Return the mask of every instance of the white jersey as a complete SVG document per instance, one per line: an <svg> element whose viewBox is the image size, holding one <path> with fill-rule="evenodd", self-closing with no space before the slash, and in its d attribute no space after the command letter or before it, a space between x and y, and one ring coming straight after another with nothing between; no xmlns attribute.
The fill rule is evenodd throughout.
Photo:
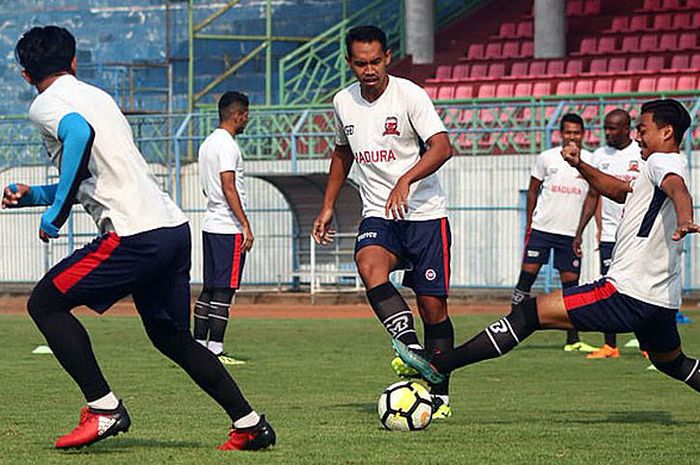
<svg viewBox="0 0 700 465"><path fill-rule="evenodd" d="M59 123L67 114L76 113L89 123L94 131L94 138L87 169L90 175L79 184L76 197L93 219L101 232L113 231L122 236L128 236L164 227L174 227L188 222L185 215L160 187L134 142L131 127L113 99L104 91L78 80L73 75L63 75L58 78L43 92L36 97L29 110L29 117L39 129L52 162L60 170L63 145L58 136Z"/></svg>
<svg viewBox="0 0 700 465"><path fill-rule="evenodd" d="M631 181L637 178L644 163L638 144L633 142L624 149L619 150L607 145L596 150L593 154L593 160L592 165L602 172L613 176L624 181ZM615 242L616 234L622 214L623 206L608 198L601 196L602 205L601 212L602 225L601 238L601 242Z"/></svg>
<svg viewBox="0 0 700 465"><path fill-rule="evenodd" d="M532 177L542 182L542 187L532 219L531 228L544 232L569 236L575 236L583 205L588 192L589 185L576 169L568 164L561 155L562 147L558 146L543 152L538 156L531 172ZM591 163L592 153L582 149L580 155L582 162Z"/></svg>
<svg viewBox="0 0 700 465"><path fill-rule="evenodd" d="M220 174L229 171L235 172L235 184L243 209L246 210L247 206L242 155L238 144L228 131L217 127L205 140L199 148L199 169L202 188L207 198L207 209L202 228L204 232L223 234L233 234L242 233L243 229L230 207L223 191Z"/></svg>
<svg viewBox="0 0 700 465"><path fill-rule="evenodd" d="M632 184L632 192L627 195L623 216L619 227L611 264L607 276L621 293L647 303L672 309L680 308L681 301L681 258L683 247L683 241L673 241L671 237L677 227L677 217L672 200L666 196L660 186L665 177L672 173L679 175L688 184L687 160L678 153L654 153L647 160L638 177Z"/></svg>
<svg viewBox="0 0 700 465"><path fill-rule="evenodd" d="M385 205L391 191L400 177L412 168L420 159L419 139L425 142L431 137L446 130L427 93L420 87L406 79L390 76L388 86L379 98L373 102L367 102L361 95L359 83L355 83L337 93L333 100L336 116L336 129L335 144L340 145L349 145L359 169L360 192L363 202L363 217L385 217ZM426 220L442 218L447 216L445 195L439 182L437 175L433 173L411 185L408 200L408 211L405 220Z"/></svg>

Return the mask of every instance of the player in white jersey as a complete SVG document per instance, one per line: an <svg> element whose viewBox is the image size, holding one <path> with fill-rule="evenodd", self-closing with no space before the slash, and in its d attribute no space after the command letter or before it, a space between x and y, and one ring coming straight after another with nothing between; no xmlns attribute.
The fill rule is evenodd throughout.
<svg viewBox="0 0 700 465"><path fill-rule="evenodd" d="M562 159L562 145L543 152L538 156L532 170L527 196L526 219L526 236L520 275L512 294L512 305L515 306L530 296L531 289L542 266L549 261L551 251L554 251L553 265L559 272L562 288L577 287L580 275L581 257L574 254L573 245L576 228L582 207L588 191L588 184L579 173ZM561 118L560 129L563 145L572 144L580 147L585 131L584 122L579 115L568 113ZM577 330L569 330L563 350L572 351L593 352L596 348L580 340ZM592 156L587 150L581 150L581 156L586 162L590 162Z"/></svg>
<svg viewBox="0 0 700 465"><path fill-rule="evenodd" d="M387 74L386 70L391 58L384 32L373 26L360 26L350 30L346 37L347 62L359 81L338 92L333 100L337 123L335 145L331 158L330 172L322 209L314 223L312 234L317 243L325 244L333 239L332 219L335 201L353 163L357 163L363 212L355 247L355 259L359 273L367 289L369 303L389 334L415 348L421 348L414 327L412 313L406 302L389 280L389 274L396 269L405 268L404 285L413 289L417 297L417 306L425 327L425 349L430 353L451 349L454 337L453 327L447 311L451 240L445 197L435 172L451 157L452 149L444 126L426 92L410 81ZM432 387L435 419L451 416L447 380ZM396 358L391 365L399 375L416 374ZM421 153L423 143L428 149Z"/></svg>
<svg viewBox="0 0 700 465"><path fill-rule="evenodd" d="M684 236L700 232L700 226L694 223L692 200L687 188L688 174L686 157L679 153L679 147L692 120L684 106L674 99L649 101L642 106L637 138L645 164L636 180L625 181L601 172L581 159L579 148L572 144L565 147L563 154L568 163L579 171L600 194L624 204L625 212L618 229L616 245L608 274L594 283L554 292L521 302L506 316L497 321L466 343L452 350L429 358L408 348L399 341L393 341L400 357L432 382L438 382L454 369L505 354L535 331L541 329L578 329L582 331L617 332L634 332L642 350L646 350L653 365L660 371L700 392L700 360L688 357L683 353L674 315L681 305L681 261Z"/></svg>
<svg viewBox="0 0 700 465"><path fill-rule="evenodd" d="M52 162L60 172L57 185L31 186L17 183L4 188L2 208L48 206L41 218L38 237L45 242L57 237L74 203L79 202L94 219L101 236L53 266L34 288L28 301L28 311L61 365L79 386L87 402L77 427L57 440L55 447L63 449L81 447L128 430L130 419L123 402L112 392L98 365L87 332L70 311L81 304L101 313L123 297L131 294L148 336L156 348L184 369L192 379L226 411L234 425L221 449L258 449L275 443L275 434L265 419L252 409L229 374L214 355L195 341L189 333L189 306L190 234L187 219L171 199L161 190L134 142L130 126L114 101L107 93L76 79L75 39L66 29L48 26L30 29L18 41L15 52L23 77L40 92L29 110L30 118L40 131Z"/></svg>
<svg viewBox="0 0 700 465"><path fill-rule="evenodd" d="M624 181L632 181L637 178L644 163L641 157L641 152L638 144L634 143L630 137L631 117L625 110L617 108L611 111L605 116L604 125L606 140L606 145L596 150L593 154L591 165L601 171ZM606 275L611 262L617 229L622 216L623 206L610 199L603 197L594 189L590 189L583 207L574 242L574 249L578 257L582 255L581 245L584 230L591 218L596 215L598 230L597 236L599 249L601 275ZM604 345L595 352L588 354L587 358L593 359L610 358L616 358L620 356L615 333L606 333L604 337Z"/></svg>
<svg viewBox="0 0 700 465"><path fill-rule="evenodd" d="M196 340L215 354L223 364L238 365L246 363L224 352L224 338L229 316L229 309L236 291L239 287L246 256L253 244L254 237L245 211L247 207L242 153L234 137L243 132L248 122L248 97L238 92L226 92L218 101L219 125L205 140L199 148L199 168L201 184L207 200L207 209L202 226L204 283L202 291L195 305L193 334Z"/></svg>

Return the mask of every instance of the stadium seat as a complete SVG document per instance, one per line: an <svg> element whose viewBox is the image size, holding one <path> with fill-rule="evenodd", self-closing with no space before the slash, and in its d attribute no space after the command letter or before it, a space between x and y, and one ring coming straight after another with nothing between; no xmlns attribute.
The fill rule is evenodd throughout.
<svg viewBox="0 0 700 465"><path fill-rule="evenodd" d="M645 70L645 57L631 57L627 64L626 70L629 72L637 72Z"/></svg>
<svg viewBox="0 0 700 465"><path fill-rule="evenodd" d="M583 110L580 114L581 117L586 121L593 119L598 113L598 106L596 105L588 105L584 106ZM589 132L591 131L586 131Z"/></svg>
<svg viewBox="0 0 700 465"><path fill-rule="evenodd" d="M646 61L645 68L646 71L659 71L664 69L664 64L665 60L663 56L649 56Z"/></svg>
<svg viewBox="0 0 700 465"><path fill-rule="evenodd" d="M564 74L565 68L565 64L563 60L551 60L547 65L547 70L546 75L559 75Z"/></svg>
<svg viewBox="0 0 700 465"><path fill-rule="evenodd" d="M532 94L535 98L539 98L543 96L551 95L551 83L547 82L536 82L533 87Z"/></svg>
<svg viewBox="0 0 700 465"><path fill-rule="evenodd" d="M484 54L484 59L492 59L501 57L502 49L501 43L492 42L487 44Z"/></svg>
<svg viewBox="0 0 700 465"><path fill-rule="evenodd" d="M529 38L533 37L534 33L534 26L532 21L523 21L517 24L516 37L523 38ZM690 18L688 18L688 22L690 22Z"/></svg>
<svg viewBox="0 0 700 465"><path fill-rule="evenodd" d="M630 22L629 31L635 32L644 31L648 28L648 15L636 15L631 18Z"/></svg>
<svg viewBox="0 0 700 465"><path fill-rule="evenodd" d="M607 72L608 68L608 58L596 58L591 61L589 69L589 72L593 74L599 74Z"/></svg>
<svg viewBox="0 0 700 465"><path fill-rule="evenodd" d="M627 36L623 37L621 47L621 52L634 52L638 50L639 44L639 36L633 36Z"/></svg>
<svg viewBox="0 0 700 465"><path fill-rule="evenodd" d="M696 84L696 76L680 76L676 84L676 90L693 90L697 89Z"/></svg>
<svg viewBox="0 0 700 465"><path fill-rule="evenodd" d="M507 23L502 23L499 30L499 35L497 35L501 38L512 38L516 36L516 25L515 23L511 23L505 22Z"/></svg>
<svg viewBox="0 0 700 465"><path fill-rule="evenodd" d="M478 91L477 98L492 98L495 96L496 86L493 84L484 84L480 86Z"/></svg>
<svg viewBox="0 0 700 465"><path fill-rule="evenodd" d="M695 48L697 44L697 34L694 32L687 33L682 33L678 42L678 49L682 50Z"/></svg>
<svg viewBox="0 0 700 465"><path fill-rule="evenodd" d="M579 49L579 54L587 55L590 54L594 54L596 51L597 39L594 37L585 37L581 42Z"/></svg>
<svg viewBox="0 0 700 465"><path fill-rule="evenodd" d="M435 99L437 98L438 88L437 86L425 86L424 89L431 99Z"/></svg>
<svg viewBox="0 0 700 465"><path fill-rule="evenodd" d="M658 40L657 36L653 34L648 34L650 35L645 35L641 36L638 50L641 52L655 51L658 46Z"/></svg>
<svg viewBox="0 0 700 465"><path fill-rule="evenodd" d="M693 70L697 70L700 69L700 54L695 54L691 56L689 68Z"/></svg>
<svg viewBox="0 0 700 465"><path fill-rule="evenodd" d="M445 79L450 79L452 76L452 66L448 65L441 65L437 67L436 72L435 78L438 79L444 80Z"/></svg>
<svg viewBox="0 0 700 465"><path fill-rule="evenodd" d="M691 28L691 13L678 13L674 15L673 20L672 28L675 30L683 29L687 29Z"/></svg>
<svg viewBox="0 0 700 465"><path fill-rule="evenodd" d="M519 62L514 62L511 68L510 75L514 77L523 77L528 75L528 69L529 63L525 61Z"/></svg>
<svg viewBox="0 0 700 465"><path fill-rule="evenodd" d="M607 72L612 73L620 73L625 71L627 66L627 60L623 57L614 57L609 60Z"/></svg>
<svg viewBox="0 0 700 465"><path fill-rule="evenodd" d="M659 50L664 51L675 50L678 45L678 38L677 34L673 33L664 33L661 37L658 48Z"/></svg>
<svg viewBox="0 0 700 465"><path fill-rule="evenodd" d="M696 27L700 27L700 11L698 11L693 14L691 22L691 27L698 28Z"/></svg>
<svg viewBox="0 0 700 465"><path fill-rule="evenodd" d="M638 85L637 92L655 92L656 88L656 78L652 77L644 77L639 80Z"/></svg>
<svg viewBox="0 0 700 465"><path fill-rule="evenodd" d="M669 13L660 14L654 15L653 26L653 30L667 30L671 28L673 20L673 15Z"/></svg>
<svg viewBox="0 0 700 465"><path fill-rule="evenodd" d="M506 98L514 96L514 84L510 83L502 83L497 85L495 97L500 98Z"/></svg>
<svg viewBox="0 0 700 465"><path fill-rule="evenodd" d="M624 78L620 79L615 79L614 84L613 82L612 92L617 94L622 93L627 93L631 92L632 88L632 80L628 78Z"/></svg>
<svg viewBox="0 0 700 465"><path fill-rule="evenodd" d="M579 74L583 71L583 61L576 59L571 59L566 62L566 69L565 74L571 76L575 76Z"/></svg>
<svg viewBox="0 0 700 465"><path fill-rule="evenodd" d="M645 0L643 4L643 5L642 9L646 11L657 11L662 9L661 6L661 0Z"/></svg>
<svg viewBox="0 0 700 465"><path fill-rule="evenodd" d="M454 86L450 85L445 85L447 86L441 86L439 89L437 96L437 100L449 100L454 98L454 94L455 90Z"/></svg>
<svg viewBox="0 0 700 465"><path fill-rule="evenodd" d="M687 0L687 4L686 5L688 9L700 9L700 0Z"/></svg>
<svg viewBox="0 0 700 465"><path fill-rule="evenodd" d="M516 41L509 41L504 43L500 56L503 58L516 58L520 56L520 42Z"/></svg>
<svg viewBox="0 0 700 465"><path fill-rule="evenodd" d="M583 14L584 8L583 0L568 0L566 6L566 16L580 16Z"/></svg>
<svg viewBox="0 0 700 465"><path fill-rule="evenodd" d="M675 86L676 78L672 76L662 76L657 81L656 91L661 92L666 91L670 91L675 90Z"/></svg>
<svg viewBox="0 0 700 465"><path fill-rule="evenodd" d="M671 70L677 70L686 69L689 67L690 59L689 55L673 55L671 62Z"/></svg>
<svg viewBox="0 0 700 465"><path fill-rule="evenodd" d="M583 10L583 15L589 16L594 15L599 15L601 12L601 0L586 0Z"/></svg>
<svg viewBox="0 0 700 465"><path fill-rule="evenodd" d="M604 54L614 52L616 48L616 41L615 37L603 37L598 41L597 52L599 54Z"/></svg>
<svg viewBox="0 0 700 465"><path fill-rule="evenodd" d="M615 33L626 32L629 28L629 19L625 16L618 17L614 17L610 27L610 32L617 32Z"/></svg>
<svg viewBox="0 0 700 465"><path fill-rule="evenodd" d="M574 82L572 81L561 81L557 84L556 89L556 95L570 95L574 94Z"/></svg>
<svg viewBox="0 0 700 465"><path fill-rule="evenodd" d="M519 82L514 86L513 96L518 97L528 97L532 95L533 87L532 83L526 82Z"/></svg>
<svg viewBox="0 0 700 465"><path fill-rule="evenodd" d="M473 78L483 78L487 76L487 64L483 63L478 63L471 66L470 77Z"/></svg>
<svg viewBox="0 0 700 465"><path fill-rule="evenodd" d="M580 80L576 82L574 90L574 94L578 95L585 94L593 94L593 85L594 85L592 80L584 79L585 80Z"/></svg>
<svg viewBox="0 0 700 465"><path fill-rule="evenodd" d="M677 9L681 8L681 5L680 0L663 0L661 7L662 10L670 10Z"/></svg>
<svg viewBox="0 0 700 465"><path fill-rule="evenodd" d="M521 43L520 56L522 57L529 58L534 57L534 42L532 41L526 41Z"/></svg>
<svg viewBox="0 0 700 465"><path fill-rule="evenodd" d="M546 68L547 68L547 61L534 61L530 63L529 70L529 76L542 76L547 74Z"/></svg>
<svg viewBox="0 0 700 465"><path fill-rule="evenodd" d="M469 76L469 70L470 68L468 64L459 64L454 67L454 68L452 72L452 78L455 79L461 79L468 78Z"/></svg>
<svg viewBox="0 0 700 465"><path fill-rule="evenodd" d="M609 79L599 79L595 81L592 93L597 94L607 94L612 92L612 81Z"/></svg>
<svg viewBox="0 0 700 465"><path fill-rule="evenodd" d="M455 99L471 99L473 95L473 86L469 85L459 85L456 89L454 96Z"/></svg>
<svg viewBox="0 0 700 465"><path fill-rule="evenodd" d="M482 44L471 44L468 49L467 58L470 59L479 59L484 57L484 45Z"/></svg>
<svg viewBox="0 0 700 465"><path fill-rule="evenodd" d="M500 78L504 76L505 74L505 66L507 66L503 63L493 63L489 65L488 70L488 77L491 78Z"/></svg>

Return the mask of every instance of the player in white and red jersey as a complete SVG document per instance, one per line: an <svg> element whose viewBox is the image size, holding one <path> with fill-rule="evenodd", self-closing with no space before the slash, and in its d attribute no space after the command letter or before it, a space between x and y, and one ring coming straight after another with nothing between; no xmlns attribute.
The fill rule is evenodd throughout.
<svg viewBox="0 0 700 465"><path fill-rule="evenodd" d="M355 258L359 273L367 289L367 297L375 313L390 335L415 348L420 348L410 308L389 279L389 274L396 269L405 268L404 285L413 289L417 297L417 306L425 327L425 350L431 353L452 348L454 333L447 311L447 298L449 283L451 237L444 194L435 172L451 157L452 149L444 126L426 91L408 80L388 75L386 70L391 58L384 32L373 26L360 26L350 30L346 38L347 61L359 81L338 92L333 100L337 123L335 144L323 207L314 223L312 234L317 243L324 244L333 239L332 217L336 199L353 163L357 163L363 210L355 248ZM448 394L448 382L432 386L435 419L451 416ZM396 358L391 364L399 374L409 374L400 359ZM426 152L421 150L422 145L428 146Z"/></svg>
<svg viewBox="0 0 700 465"><path fill-rule="evenodd" d="M675 316L681 304L682 239L688 234L700 232L700 226L694 223L692 199L687 189L688 171L686 157L679 153L679 147L691 122L689 113L680 102L670 99L649 101L642 106L637 138L645 164L636 180L625 181L601 172L581 159L579 148L573 144L567 145L562 154L568 163L579 171L600 194L624 205L625 211L619 227L611 265L607 275L592 283L528 299L516 306L511 313L492 324L472 339L453 350L430 357L411 350L399 341L393 341L397 351L404 361L432 382L438 382L454 369L505 354L535 331L541 329L577 329L583 331L616 332L634 332L642 350L646 350L653 365L660 371L700 392L700 360L688 357L683 353Z"/></svg>
<svg viewBox="0 0 700 465"><path fill-rule="evenodd" d="M617 108L607 114L604 120L604 127L606 139L606 145L596 150L593 154L592 166L604 173L614 176L624 181L631 181L637 178L644 163L639 146L630 137L631 117L625 110ZM598 241L601 275L606 275L611 262L617 229L622 216L623 206L605 197L601 197L595 189L590 189L582 210L581 215L574 242L574 250L579 257L583 254L581 248L583 231L595 213L597 220L598 232L597 237ZM595 352L588 354L587 358L595 359L604 358L616 358L620 356L615 333L605 333L603 346Z"/></svg>
<svg viewBox="0 0 700 465"><path fill-rule="evenodd" d="M513 307L531 295L530 291L543 264L548 263L551 251L554 251L554 266L559 272L562 288L566 289L578 285L582 258L574 253L573 244L577 224L588 190L588 184L578 171L567 164L562 158L562 145L543 152L538 156L532 170L527 196L526 219L526 235L520 276L512 294ZM579 115L570 113L563 116L560 122L560 129L563 145L572 144L580 147L585 131L584 122ZM568 331L564 350L590 352L597 349L580 340L577 331ZM587 150L581 150L581 158L590 163L592 156Z"/></svg>

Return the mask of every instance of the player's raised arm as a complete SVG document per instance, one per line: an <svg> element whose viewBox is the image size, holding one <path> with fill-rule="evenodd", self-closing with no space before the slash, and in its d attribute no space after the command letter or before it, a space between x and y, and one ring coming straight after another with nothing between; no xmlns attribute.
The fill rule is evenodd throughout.
<svg viewBox="0 0 700 465"><path fill-rule="evenodd" d="M692 199L685 183L682 177L673 173L669 173L661 183L661 187L665 194L672 200L677 216L677 228L673 234L672 239L678 241L688 234L700 232L700 226L693 223L693 210Z"/></svg>
<svg viewBox="0 0 700 465"><path fill-rule="evenodd" d="M574 144L568 144L562 150L562 156L571 166L576 168L591 186L602 195L609 198L618 203L624 203L626 199L627 194L632 191L630 181L623 181L602 172L583 161L580 156L580 148Z"/></svg>
<svg viewBox="0 0 700 465"><path fill-rule="evenodd" d="M330 228L331 221L336 200L353 164L354 159L351 149L349 145L336 145L331 155L331 162L327 186L325 191L323 204L321 210L313 224L313 228L311 232L313 238L318 244L325 245L332 242L335 231Z"/></svg>
<svg viewBox="0 0 700 465"><path fill-rule="evenodd" d="M4 189L2 203L2 208L18 208L34 206L47 206L52 204L55 198L56 191L58 184L30 186L25 184L18 183L14 183L9 185Z"/></svg>

